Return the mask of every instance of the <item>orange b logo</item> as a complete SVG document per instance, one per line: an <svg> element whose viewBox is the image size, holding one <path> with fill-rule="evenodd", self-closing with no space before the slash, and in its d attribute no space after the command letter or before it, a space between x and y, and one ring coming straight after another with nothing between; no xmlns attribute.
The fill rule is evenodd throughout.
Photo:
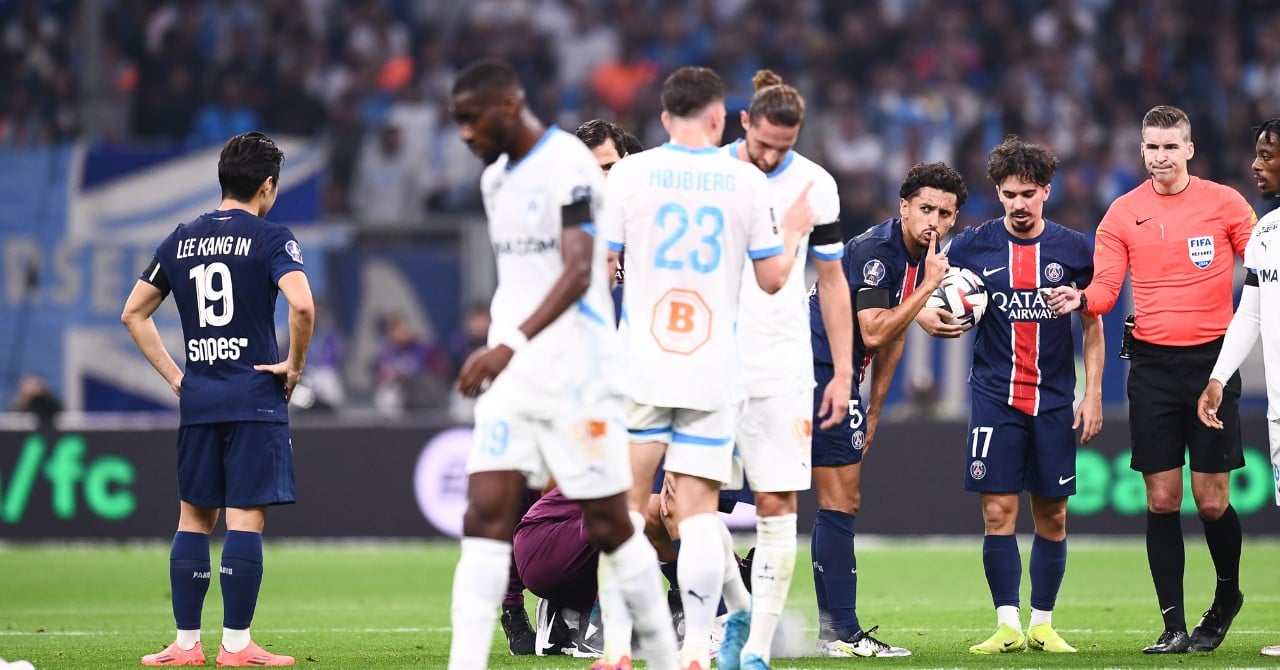
<svg viewBox="0 0 1280 670"><path fill-rule="evenodd" d="M692 354L710 339L713 320L713 313L699 294L693 290L674 288L667 291L654 305L650 333L662 350L671 353L686 355Z"/></svg>
<svg viewBox="0 0 1280 670"><path fill-rule="evenodd" d="M685 302L678 302L673 299L670 303L670 314L667 327L668 330L681 333L687 333L692 331L694 327L694 323L692 319L694 312L694 306Z"/></svg>

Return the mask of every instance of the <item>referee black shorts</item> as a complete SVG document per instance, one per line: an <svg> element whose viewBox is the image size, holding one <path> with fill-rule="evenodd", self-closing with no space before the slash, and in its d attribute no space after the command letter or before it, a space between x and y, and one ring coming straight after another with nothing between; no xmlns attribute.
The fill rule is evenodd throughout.
<svg viewBox="0 0 1280 670"><path fill-rule="evenodd" d="M1203 344L1183 347L1157 345L1135 340L1131 357L1128 381L1129 413L1132 451L1130 468L1146 474L1180 468L1187 463L1185 454L1190 453L1190 467L1193 472L1212 473L1228 472L1244 465L1239 417L1240 379L1238 372L1228 380L1217 415L1225 425L1221 431L1204 426L1197 416L1197 402L1208 381L1222 344L1222 337Z"/></svg>

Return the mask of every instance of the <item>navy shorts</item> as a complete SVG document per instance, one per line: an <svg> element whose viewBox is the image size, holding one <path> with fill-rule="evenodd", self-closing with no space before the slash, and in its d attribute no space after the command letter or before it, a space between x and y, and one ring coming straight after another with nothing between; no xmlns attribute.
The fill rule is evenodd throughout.
<svg viewBox="0 0 1280 670"><path fill-rule="evenodd" d="M858 388L854 388L855 397L850 401L849 412L844 421L829 429L820 428L821 420L818 416L826 386L834 378L834 367L822 364L815 364L814 371L815 381L812 426L812 467L832 467L856 464L861 463L865 434L865 411L856 395Z"/></svg>
<svg viewBox="0 0 1280 670"><path fill-rule="evenodd" d="M197 506L210 509L232 507L240 508L295 503L295 484L292 449L288 424L260 422L229 422L223 423L188 425L179 427L177 450L179 499Z"/></svg>
<svg viewBox="0 0 1280 670"><path fill-rule="evenodd" d="M1038 495L1055 498L1073 495L1076 491L1076 437L1073 428L1074 410L1069 406L1043 411L1037 416L1028 415L1010 406L1005 401L992 399L979 393L971 393L971 418L967 437L965 487L969 492L1014 493L1025 490Z"/></svg>

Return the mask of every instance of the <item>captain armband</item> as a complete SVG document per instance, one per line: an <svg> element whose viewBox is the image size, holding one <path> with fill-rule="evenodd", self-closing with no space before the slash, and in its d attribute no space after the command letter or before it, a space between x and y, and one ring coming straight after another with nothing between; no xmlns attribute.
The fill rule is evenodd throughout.
<svg viewBox="0 0 1280 670"><path fill-rule="evenodd" d="M171 285L160 264L158 258L153 258L140 275L149 283L159 290L163 296L167 296L171 291Z"/></svg>

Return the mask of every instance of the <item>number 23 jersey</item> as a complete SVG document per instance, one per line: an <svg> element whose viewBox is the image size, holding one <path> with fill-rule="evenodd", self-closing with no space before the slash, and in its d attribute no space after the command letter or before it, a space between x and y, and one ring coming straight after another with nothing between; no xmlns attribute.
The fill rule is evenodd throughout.
<svg viewBox="0 0 1280 670"><path fill-rule="evenodd" d="M253 370L254 365L280 362L274 323L279 278L292 271L304 271L300 247L289 228L271 223L240 209L205 213L192 222L178 226L161 244L140 279L158 288L164 297L172 292L181 319L186 359L180 404L182 425L242 421L287 423L288 417L282 382L272 374Z"/></svg>
<svg viewBox="0 0 1280 670"><path fill-rule="evenodd" d="M707 411L723 409L742 396L735 331L744 266L748 259L760 259L783 253L784 246L770 206L770 191L766 178L754 165L725 155L718 147L694 149L668 143L658 148L629 156L612 167L600 228L611 249L619 252L625 244L627 265L621 329L626 346L624 383L627 394L639 404Z"/></svg>

